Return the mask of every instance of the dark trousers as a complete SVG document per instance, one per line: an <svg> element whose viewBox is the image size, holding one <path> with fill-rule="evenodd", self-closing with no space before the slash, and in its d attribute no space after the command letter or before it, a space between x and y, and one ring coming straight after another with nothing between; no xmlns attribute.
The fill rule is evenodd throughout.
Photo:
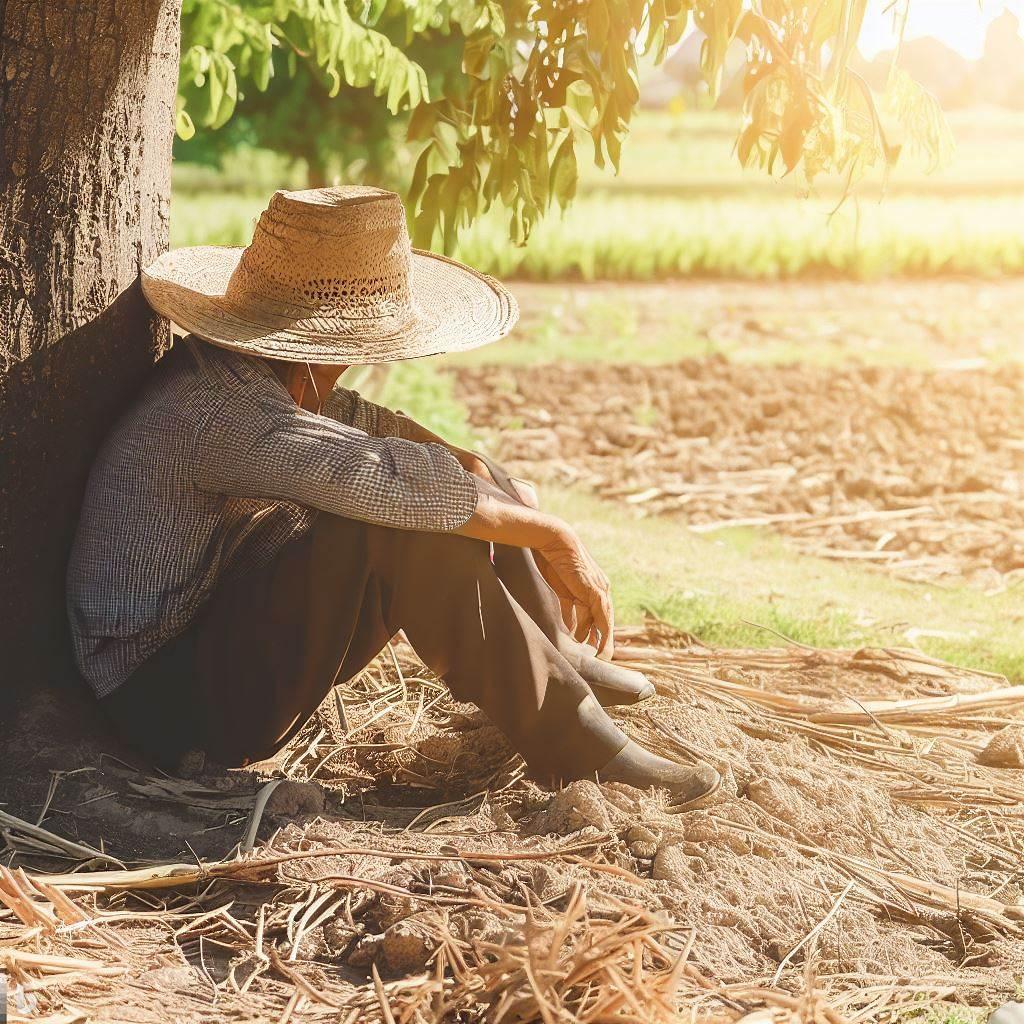
<svg viewBox="0 0 1024 1024"><path fill-rule="evenodd" d="M573 654L562 638L557 598L540 577L529 550L497 546L493 564L488 544L453 535L396 530L320 513L306 535L288 544L267 567L224 582L185 632L157 652L102 703L129 742L164 764L189 749L202 749L218 763L233 767L269 757L291 739L335 684L359 673L401 629L425 664L444 679L456 699L477 704L504 733L538 777L586 777L609 761L624 744L620 731L583 721L578 706L592 692L555 644Z"/></svg>

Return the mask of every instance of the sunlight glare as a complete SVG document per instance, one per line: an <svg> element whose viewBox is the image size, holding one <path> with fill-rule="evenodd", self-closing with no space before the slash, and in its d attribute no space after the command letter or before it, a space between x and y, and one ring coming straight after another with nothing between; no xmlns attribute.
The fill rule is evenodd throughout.
<svg viewBox="0 0 1024 1024"><path fill-rule="evenodd" d="M1010 10L1024 21L1024 0L984 0L979 4L978 0L910 0L910 11L907 23L906 38L911 39L928 36L938 39L970 60L978 59L983 51L986 30L991 22L1006 10ZM892 49L896 42L893 14L890 3L877 0L869 6L860 39L861 54L870 59L882 51Z"/></svg>

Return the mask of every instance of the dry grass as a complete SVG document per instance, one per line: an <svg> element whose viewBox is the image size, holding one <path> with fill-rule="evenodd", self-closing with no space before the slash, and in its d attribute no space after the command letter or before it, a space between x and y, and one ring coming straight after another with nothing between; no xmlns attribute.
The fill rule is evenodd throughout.
<svg viewBox="0 0 1024 1024"><path fill-rule="evenodd" d="M102 843L72 845L46 827L7 816L3 825L17 865L0 872L0 963L30 1019L339 1021L664 1022L685 1019L732 1021L766 1008L783 1020L842 1022L893 1017L924 1001L984 1006L1011 994L1024 965L1020 866L1024 832L1024 771L979 762L995 734L1010 735L1024 708L1024 690L903 650L829 651L797 646L757 651L712 650L654 623L621 633L621 656L651 672L660 697L622 715L625 729L681 759L707 758L725 772L726 784L714 805L673 814L659 794L578 781L553 794L525 779L521 765L478 712L452 701L403 646L341 690L342 708L326 703L285 753L257 775L181 780L127 774L119 800L143 807L161 803L227 819L241 846L247 833L264 837L251 850L213 860L111 868ZM327 797L303 803L319 781Z"/></svg>

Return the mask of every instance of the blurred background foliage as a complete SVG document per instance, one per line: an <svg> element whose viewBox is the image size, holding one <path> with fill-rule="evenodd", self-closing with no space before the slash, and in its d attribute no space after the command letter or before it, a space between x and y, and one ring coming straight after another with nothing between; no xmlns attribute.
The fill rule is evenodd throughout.
<svg viewBox="0 0 1024 1024"><path fill-rule="evenodd" d="M988 24L981 55L967 55L934 37L918 35L864 58L854 46L846 57L844 75L875 104L866 121L863 105L829 101L824 85L794 101L792 89L829 70L831 50L799 42L817 22L808 12L832 13L833 44L843 17L883 12L898 33L908 7L901 3L761 3L749 7L796 56L779 67L730 2L681 3L669 33L670 12L656 5L616 12L629 27L622 61L611 61L588 33L605 26L585 2L570 5L559 53L570 36L608 80L575 79L560 97L527 69L549 45L534 8L473 3L457 9L391 0L358 10L324 2L228 3L221 0L186 0L172 220L173 244L245 244L271 190L352 181L391 187L407 197L420 244L452 252L495 274L536 279L643 279L695 276L786 277L1020 273L1024 265L1024 39L1009 11ZM539 94L499 115L483 97L499 81L522 97L528 80ZM766 65L789 83L770 104L760 88ZM802 134L800 165L788 173L782 139ZM848 139L824 149L818 114ZM817 104L809 130L783 127L791 112L800 127L811 99ZM397 52L378 75L374 54ZM976 14L976 0L951 5ZM485 68L478 64L478 46L489 49ZM507 33L495 42L499 13ZM685 14L685 33L673 41Z"/></svg>
<svg viewBox="0 0 1024 1024"><path fill-rule="evenodd" d="M212 165L240 146L257 144L305 163L309 183L366 179L400 189L407 197L416 243L454 252L459 234L486 212L500 208L512 241L522 244L552 205L564 210L576 195L582 164L619 169L622 147L641 99L641 64L656 68L690 33L699 43L697 63L709 102L736 79L735 51L741 49L739 85L742 122L735 127L739 164L799 177L808 184L825 174L840 176L848 189L872 169L894 166L905 138L935 167L948 159L952 145L948 127L936 99L892 60L880 94L854 66L857 40L869 0L469 0L303 0L185 0L177 122L182 142L200 137L180 155ZM908 0L892 4L894 18L905 17Z"/></svg>

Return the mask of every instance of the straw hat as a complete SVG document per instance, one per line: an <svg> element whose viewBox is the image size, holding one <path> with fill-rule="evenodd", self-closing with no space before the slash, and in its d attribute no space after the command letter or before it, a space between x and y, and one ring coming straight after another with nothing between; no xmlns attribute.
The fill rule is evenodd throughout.
<svg viewBox="0 0 1024 1024"><path fill-rule="evenodd" d="M410 247L403 205L395 193L360 185L275 193L263 214L248 247L196 246L169 251L142 272L142 289L151 306L186 330L218 346L278 359L322 363L369 364L469 349L497 340L510 330L518 318L518 305L503 285L452 260Z"/></svg>

